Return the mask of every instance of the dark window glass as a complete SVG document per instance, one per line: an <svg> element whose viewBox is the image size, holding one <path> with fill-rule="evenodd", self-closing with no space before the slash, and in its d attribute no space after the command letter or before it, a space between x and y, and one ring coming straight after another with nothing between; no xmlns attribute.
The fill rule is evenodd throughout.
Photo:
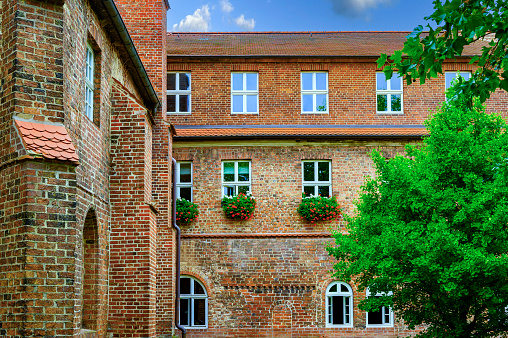
<svg viewBox="0 0 508 338"><path fill-rule="evenodd" d="M224 186L224 195L226 196L230 196L235 195L235 187L230 186L226 186L225 188Z"/></svg>
<svg viewBox="0 0 508 338"><path fill-rule="evenodd" d="M171 74L167 74L167 90L176 90L176 74L174 73L169 73Z"/></svg>
<svg viewBox="0 0 508 338"><path fill-rule="evenodd" d="M200 283L199 283L196 281L194 281L194 294L203 294L204 296L205 292L203 288Z"/></svg>
<svg viewBox="0 0 508 338"><path fill-rule="evenodd" d="M305 196L315 195L314 194L314 186L304 186L304 192Z"/></svg>
<svg viewBox="0 0 508 338"><path fill-rule="evenodd" d="M318 162L318 181L329 181L329 173L330 175L329 169L330 165L329 162Z"/></svg>
<svg viewBox="0 0 508 338"><path fill-rule="evenodd" d="M340 283L341 288L341 292L347 293L351 292L349 290L345 285L341 284Z"/></svg>
<svg viewBox="0 0 508 338"><path fill-rule="evenodd" d="M185 326L189 325L189 304L190 300L188 299L180 299L180 324Z"/></svg>
<svg viewBox="0 0 508 338"><path fill-rule="evenodd" d="M345 324L343 319L344 315L344 303L343 296L331 296L333 304L332 302L333 307L332 309L333 313L332 324Z"/></svg>
<svg viewBox="0 0 508 338"><path fill-rule="evenodd" d="M193 325L205 325L206 323L206 300L204 299L194 299L194 321Z"/></svg>
<svg viewBox="0 0 508 338"><path fill-rule="evenodd" d="M304 162L304 181L314 181L314 162Z"/></svg>
<svg viewBox="0 0 508 338"><path fill-rule="evenodd" d="M337 284L336 284L332 286L329 291L330 293L334 293L337 292Z"/></svg>
<svg viewBox="0 0 508 338"><path fill-rule="evenodd" d="M249 181L250 177L249 172L249 163L247 162L238 162L238 181Z"/></svg>
<svg viewBox="0 0 508 338"><path fill-rule="evenodd" d="M167 112L175 112L176 110L176 96L174 95L167 95Z"/></svg>
<svg viewBox="0 0 508 338"><path fill-rule="evenodd" d="M318 194L324 197L328 197L330 196L329 187L330 186L319 186L318 189Z"/></svg>
<svg viewBox="0 0 508 338"><path fill-rule="evenodd" d="M183 294L190 294L191 292L191 279L189 278L182 277L180 280L180 293Z"/></svg>
<svg viewBox="0 0 508 338"><path fill-rule="evenodd" d="M382 313L382 308L378 308L380 309L378 311L374 311L368 312L368 324L373 325L379 324L383 324Z"/></svg>
<svg viewBox="0 0 508 338"><path fill-rule="evenodd" d="M192 179L191 172L191 163L180 163L180 183L190 183Z"/></svg>
<svg viewBox="0 0 508 338"><path fill-rule="evenodd" d="M189 90L190 88L190 79L189 74L181 73L179 75L179 90Z"/></svg>
<svg viewBox="0 0 508 338"><path fill-rule="evenodd" d="M185 199L189 201L191 201L192 197L192 188L188 187L180 187L180 197Z"/></svg>
<svg viewBox="0 0 508 338"><path fill-rule="evenodd" d="M387 111L387 95L377 95L377 111Z"/></svg>
<svg viewBox="0 0 508 338"><path fill-rule="evenodd" d="M188 95L179 95L179 112L188 112L190 111L189 106L190 108L190 96Z"/></svg>
<svg viewBox="0 0 508 338"><path fill-rule="evenodd" d="M249 187L247 186L239 186L238 188L238 192L241 193L247 194L248 190L249 192Z"/></svg>

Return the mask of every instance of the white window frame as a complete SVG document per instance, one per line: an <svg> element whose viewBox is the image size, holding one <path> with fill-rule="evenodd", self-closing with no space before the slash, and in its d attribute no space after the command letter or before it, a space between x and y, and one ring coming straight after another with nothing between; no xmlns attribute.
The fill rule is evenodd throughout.
<svg viewBox="0 0 508 338"><path fill-rule="evenodd" d="M378 115L388 114L392 115L395 114L402 115L404 111L403 83L403 78L401 77L399 78L400 84L400 90L391 90L391 81L393 78L389 80L385 80L387 84L387 90L377 90L377 80L378 74L385 74L382 72L376 72L375 84L376 86L376 111ZM400 95L401 101L401 111L392 111L391 106L391 95ZM387 111L377 111L378 103L378 95L387 95ZM393 76L398 76L398 74L394 73Z"/></svg>
<svg viewBox="0 0 508 338"><path fill-rule="evenodd" d="M239 194L238 193L238 188L241 186L246 186L250 189L247 191L251 191L252 174L251 161L249 160L237 160L233 161L227 160L229 161L222 161L221 168L221 178L222 184L221 189L223 197L226 196L225 191L225 187L230 187L235 186L235 195ZM247 162L249 165L249 181L238 181L238 162ZM224 167L225 163L234 163L234 173L235 177L233 182L229 182L224 181Z"/></svg>
<svg viewBox="0 0 508 338"><path fill-rule="evenodd" d="M191 276L183 275L179 278L189 278L191 281L191 294L180 294L180 300L186 299L190 299L190 303L188 317L187 317L189 325L181 325L188 329L199 329L208 328L208 296L207 291L203 283L197 279ZM191 325L194 321L194 299L205 299L205 325ZM205 293L204 295L194 294L194 281L200 284L203 289ZM179 316L180 322L181 322L181 311ZM180 305L180 311L182 310Z"/></svg>
<svg viewBox="0 0 508 338"><path fill-rule="evenodd" d="M312 186L314 187L314 194L312 195L318 196L318 191L319 193L318 186L328 186L329 190L330 198L332 195L332 168L330 160L303 160L301 165L302 169L302 193L305 192L305 187ZM321 162L328 163L329 167L329 177L327 181L321 181L317 180L313 181L304 181L305 175L304 169L305 163L310 163L308 162L314 163L314 178L318 178L318 163Z"/></svg>
<svg viewBox="0 0 508 338"><path fill-rule="evenodd" d="M231 72L231 114L259 114L259 72ZM243 96L243 108L241 112L233 112L233 96ZM257 112L247 112L247 96L256 96ZM242 86L243 90L233 90L233 74L242 74L242 79L243 83ZM256 74L256 90L247 90L247 74Z"/></svg>
<svg viewBox="0 0 508 338"><path fill-rule="evenodd" d="M329 114L329 87L328 72L324 71L301 71L301 80L300 84L301 88L301 114ZM316 74L326 74L326 90L316 90ZM313 95L313 111L303 111L303 95ZM316 99L317 95L326 95L326 111L320 111L316 110ZM312 90L303 90L303 74L307 74L312 74Z"/></svg>
<svg viewBox="0 0 508 338"><path fill-rule="evenodd" d="M167 90L166 96L173 95L175 96L175 111L171 112L167 111L166 113L169 115L190 115L192 111L192 98L191 94L192 88L192 81L191 72L180 71L182 72L169 72L166 74L176 74L175 81L176 81L175 86L176 90ZM180 101L179 99L180 95L188 95L189 101L189 112L180 112L180 107L179 105ZM180 74L186 74L189 79L189 90L179 90L179 80Z"/></svg>
<svg viewBox="0 0 508 338"><path fill-rule="evenodd" d="M351 287L347 283L341 282L336 281L329 284L327 288L325 293L326 301L325 307L326 327L334 328L335 327L353 327L353 293ZM343 322L349 321L347 324L333 324L333 320L331 320L333 316L333 296L349 297L349 304L345 304L346 302L346 298L343 298ZM341 291L341 285L346 286L349 291L347 293ZM332 292L328 291L335 285L337 285L337 292ZM348 320L345 319L349 316Z"/></svg>
<svg viewBox="0 0 508 338"><path fill-rule="evenodd" d="M94 96L94 81L95 73L94 75L95 57L95 53L89 43L86 47L85 68L85 115L93 122Z"/></svg>
<svg viewBox="0 0 508 338"><path fill-rule="evenodd" d="M451 85L451 81L452 83L455 78L456 80L458 75L459 76L463 77L466 81L470 79L472 75L470 71L452 71L448 72L445 72L445 91L446 91L451 87L448 87L448 79L447 81L448 76L453 76L452 82L451 80L450 83ZM466 73L468 77L468 78L465 77Z"/></svg>
<svg viewBox="0 0 508 338"><path fill-rule="evenodd" d="M192 162L188 161L179 161L178 163L177 161L176 172L176 183L175 181L176 192L177 198L180 198L180 189L183 188L190 188L191 190L191 201L189 202L193 202L193 166ZM180 182L180 165L182 164L190 164L191 176L191 182Z"/></svg>
<svg viewBox="0 0 508 338"><path fill-rule="evenodd" d="M369 318L368 320L369 312L366 312L366 327L376 328L377 327L393 327L394 325L394 315L392 309L389 307L384 306L381 308L383 324L369 324ZM368 297L373 296L368 288L366 290L366 295L367 299ZM385 295L384 293L376 293L378 294L374 295L376 297ZM390 296L394 294L390 291L387 295ZM388 322L386 322L386 318L389 318Z"/></svg>

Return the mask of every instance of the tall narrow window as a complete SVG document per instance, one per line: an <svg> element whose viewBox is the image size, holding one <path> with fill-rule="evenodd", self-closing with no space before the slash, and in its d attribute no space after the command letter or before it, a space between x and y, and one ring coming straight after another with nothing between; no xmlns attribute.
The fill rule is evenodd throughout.
<svg viewBox="0 0 508 338"><path fill-rule="evenodd" d="M222 164L222 186L223 196L230 196L235 195L239 193L246 193L251 191L251 165L250 161L223 161Z"/></svg>
<svg viewBox="0 0 508 338"><path fill-rule="evenodd" d="M303 192L307 196L313 195L316 196L320 195L324 197L328 197L331 196L331 161L302 161L302 177L303 181L302 184Z"/></svg>
<svg viewBox="0 0 508 338"><path fill-rule="evenodd" d="M258 73L231 73L231 97L232 113L239 114L258 114Z"/></svg>
<svg viewBox="0 0 508 338"><path fill-rule="evenodd" d="M376 311L367 312L366 317L367 315L367 327L393 327L393 313L389 307L383 306ZM365 295L368 297L379 297L383 295L381 294L372 295L368 288ZM392 295L391 291L388 295Z"/></svg>
<svg viewBox="0 0 508 338"><path fill-rule="evenodd" d="M93 113L94 91L94 73L95 55L93 50L91 46L87 45L86 51L85 74L86 78L85 79L85 85L86 89L85 96L85 113L88 118L93 121Z"/></svg>
<svg viewBox="0 0 508 338"><path fill-rule="evenodd" d="M461 77L466 81L470 79L471 75L471 73L469 72L446 72L445 75L445 89L447 90L452 86L452 82L460 76Z"/></svg>
<svg viewBox="0 0 508 338"><path fill-rule="evenodd" d="M402 78L397 76L395 73L390 80L387 80L384 73L378 72L376 75L376 83L377 105L377 113L392 113L401 114L403 111L403 91Z"/></svg>
<svg viewBox="0 0 508 338"><path fill-rule="evenodd" d="M326 294L326 327L351 327L353 322L352 314L353 296L352 289L348 284L341 282L334 282L327 287Z"/></svg>
<svg viewBox="0 0 508 338"><path fill-rule="evenodd" d="M181 73L167 73L167 113L182 113L187 114L191 113L191 73L179 72Z"/></svg>
<svg viewBox="0 0 508 338"><path fill-rule="evenodd" d="M177 190L177 198L184 198L187 200L192 202L193 198L193 183L192 166L192 162L177 162L177 172L175 185Z"/></svg>
<svg viewBox="0 0 508 338"><path fill-rule="evenodd" d="M180 279L180 315L179 313L180 324L185 327L194 328L207 328L208 304L207 294L203 285L196 279L186 276L182 276Z"/></svg>
<svg viewBox="0 0 508 338"><path fill-rule="evenodd" d="M301 72L301 90L302 96L301 101L302 109L302 113L328 113L328 72Z"/></svg>

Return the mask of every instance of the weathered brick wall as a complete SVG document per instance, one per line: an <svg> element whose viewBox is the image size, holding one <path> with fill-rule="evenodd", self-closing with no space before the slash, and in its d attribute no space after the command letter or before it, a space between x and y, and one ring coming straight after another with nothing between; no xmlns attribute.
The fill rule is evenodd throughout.
<svg viewBox="0 0 508 338"><path fill-rule="evenodd" d="M209 298L208 329L189 329L189 337L275 337L296 336L300 337L403 336L415 334L398 322L393 328L365 328L365 313L355 306L364 295L357 292L354 283L354 328L325 328L325 289L332 280L330 273L333 262L325 250L327 243L333 243L329 229L345 230L343 220L313 225L299 217L296 210L301 200L302 184L301 160L330 160L332 164L332 190L346 213L354 213L353 203L366 176L375 174L370 154L373 149L379 149L387 158L403 152L403 145L411 140L394 142L382 140L307 142L273 140L254 147L246 141L201 143L197 142L174 143L174 155L177 160L193 161L193 200L199 205L200 218L189 225L183 225L182 260L182 273L198 278L207 287ZM234 221L226 219L221 208L221 164L222 160L250 160L252 171L252 193L258 203L251 221Z"/></svg>
<svg viewBox="0 0 508 338"><path fill-rule="evenodd" d="M152 125L147 115L146 109L128 95L125 88L115 83L112 94L113 111L111 125L111 145L112 167L110 179L110 195L111 207L109 316L110 332L119 337L155 337L156 321L156 255L157 233L155 210L146 202L145 186L152 181L146 182L145 159L151 153L146 153L151 148L144 145L147 140L151 144L150 138Z"/></svg>
<svg viewBox="0 0 508 338"><path fill-rule="evenodd" d="M335 59L283 59L233 60L201 59L197 61L191 61L175 57L168 57L168 71L190 71L192 78L192 115L169 115L170 122L176 125L189 125L279 124L421 124L432 110L445 99L444 93L445 87L444 76L429 80L422 86L415 84L408 86L404 84L403 93L404 115L376 115L376 92L375 73L378 69L375 60ZM301 114L301 94L300 77L301 71L327 71L329 78L329 114ZM231 114L231 71L253 71L259 73L259 115L251 114ZM503 112L507 116L508 94L499 90L487 104L487 111ZM448 63L443 66L444 71L471 70L472 66L465 63Z"/></svg>

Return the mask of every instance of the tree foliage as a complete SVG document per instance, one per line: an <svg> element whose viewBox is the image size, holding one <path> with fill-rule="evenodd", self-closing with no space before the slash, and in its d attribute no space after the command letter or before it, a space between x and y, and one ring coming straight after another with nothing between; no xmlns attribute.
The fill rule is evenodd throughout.
<svg viewBox="0 0 508 338"><path fill-rule="evenodd" d="M393 72L398 72L409 84L417 80L421 83L443 72L442 65L446 59L454 59L462 55L466 46L483 41L482 54L472 57L470 64L477 63L479 67L469 81L459 81L455 94L468 93L470 97L478 97L483 104L498 87L508 91L508 0L447 0L443 3L439 0L433 0L435 12L424 19L432 22L436 25L427 25L428 33L421 25L415 28L407 38L402 51L397 51L389 57L383 53L378 60L378 66L382 67L387 77L391 78Z"/></svg>
<svg viewBox="0 0 508 338"><path fill-rule="evenodd" d="M373 293L393 291L393 296L371 297L361 302L360 307L366 310L379 308L380 304L392 307L397 316L412 328L424 323L428 326L420 337L483 337L507 335L508 323L508 251L508 139L506 122L499 116L486 114L477 100L470 108L465 97L461 96L456 100L451 100L443 105L426 124L430 134L419 147L407 146L407 156L398 156L388 161L374 150L373 157L376 168L376 177L366 180L357 203L358 212L354 217L346 216L348 233L334 233L336 245L328 248L330 254L336 258L335 276L344 281L354 279L360 290L367 288Z"/></svg>

